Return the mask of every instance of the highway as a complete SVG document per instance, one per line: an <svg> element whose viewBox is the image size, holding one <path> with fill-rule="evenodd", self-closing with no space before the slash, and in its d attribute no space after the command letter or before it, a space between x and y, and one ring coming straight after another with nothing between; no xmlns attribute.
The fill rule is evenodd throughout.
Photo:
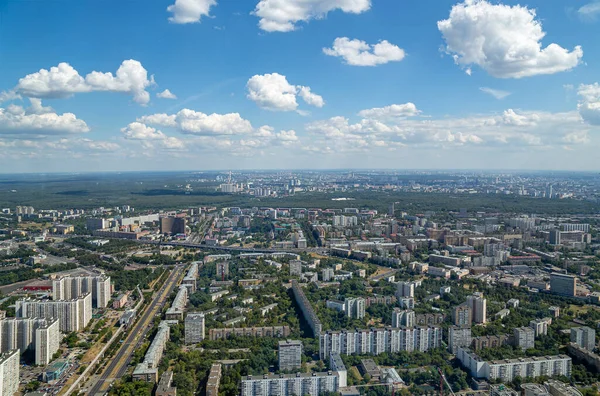
<svg viewBox="0 0 600 396"><path fill-rule="evenodd" d="M106 394L114 380L122 378L125 374L128 368L132 355L137 348L143 341L146 334L150 328L150 325L155 316L161 311L168 297L174 289L183 274L184 266L178 266L169 276L167 280L159 291L155 295L153 299L140 318L131 330L116 354L111 360L109 364L87 394L92 395L102 395Z"/></svg>

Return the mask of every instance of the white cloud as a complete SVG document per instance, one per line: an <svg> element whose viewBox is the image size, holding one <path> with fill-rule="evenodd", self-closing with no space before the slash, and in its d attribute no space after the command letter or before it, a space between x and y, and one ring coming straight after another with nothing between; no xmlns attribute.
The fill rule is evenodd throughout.
<svg viewBox="0 0 600 396"><path fill-rule="evenodd" d="M90 129L84 121L79 119L72 113L57 114L51 108L42 106L40 101L35 99L31 101L31 107L25 109L20 106L12 105L5 108L0 108L0 135L27 135L41 137L52 135L64 135L79 134L89 132Z"/></svg>
<svg viewBox="0 0 600 396"><path fill-rule="evenodd" d="M137 140L163 140L166 138L165 134L160 131L146 125L140 122L133 122L126 127L121 129L121 133L123 134L126 139Z"/></svg>
<svg viewBox="0 0 600 396"><path fill-rule="evenodd" d="M323 48L323 52L327 55L343 58L347 64L355 66L374 66L394 61L400 61L404 59L405 55L404 50L395 45L390 43L386 40L383 40L374 45L370 45L363 41L356 39L351 40L346 37L339 37L334 40L332 48Z"/></svg>
<svg viewBox="0 0 600 396"><path fill-rule="evenodd" d="M161 92L156 95L158 98L169 99L177 99L177 96L170 91L169 89L165 89L165 90Z"/></svg>
<svg viewBox="0 0 600 396"><path fill-rule="evenodd" d="M210 17L210 8L217 4L216 0L175 0L174 4L168 6L167 11L173 14L173 16L169 17L169 21L178 24L199 23L203 16Z"/></svg>
<svg viewBox="0 0 600 396"><path fill-rule="evenodd" d="M595 21L600 14L600 1L594 1L583 6L579 8L577 12L580 17L584 20L591 21Z"/></svg>
<svg viewBox="0 0 600 396"><path fill-rule="evenodd" d="M4 102L22 98L16 92L12 91L3 91L1 92L0 93L0 104L2 104Z"/></svg>
<svg viewBox="0 0 600 396"><path fill-rule="evenodd" d="M511 95L511 92L504 91L502 90L494 89L486 87L480 87L479 89L483 92L488 94L499 100L501 100Z"/></svg>
<svg viewBox="0 0 600 396"><path fill-rule="evenodd" d="M329 11L340 10L346 13L360 14L369 10L371 6L371 0L260 0L252 14L260 18L259 25L260 29L270 32L288 32L296 29L296 23L301 21L306 22L312 19L317 19L324 18Z"/></svg>
<svg viewBox="0 0 600 396"><path fill-rule="evenodd" d="M551 113L509 109L498 115L478 115L461 118L423 119L389 118L385 121L364 118L354 124L344 117L338 117L312 122L306 125L305 130L313 136L312 143L333 146L342 151L362 150L368 147L373 148L385 146L389 148L413 145L423 147L443 147L472 144L495 149L505 146L515 149L530 146L548 147L569 144L583 144L587 135L587 128L577 112Z"/></svg>
<svg viewBox="0 0 600 396"><path fill-rule="evenodd" d="M299 140L294 130L291 130L287 131L283 130L276 135L278 140L288 142L295 142Z"/></svg>
<svg viewBox="0 0 600 396"><path fill-rule="evenodd" d="M168 127L177 127L177 123L176 119L177 115L173 114L174 115L170 115L163 113L159 113L150 115L143 116L138 118L137 121L144 123L163 126Z"/></svg>
<svg viewBox="0 0 600 396"><path fill-rule="evenodd" d="M376 108L368 109L363 110L358 113L361 117L381 120L382 119L388 119L408 117L412 117L418 115L420 112L414 103L409 102L404 104L394 104L380 108Z"/></svg>
<svg viewBox="0 0 600 396"><path fill-rule="evenodd" d="M322 97L312 92L310 87L306 86L299 86L291 85L287 80L286 76L275 73L270 74L255 75L248 80L247 85L248 93L247 97L256 103L259 107L273 111L294 111L298 108L297 94L308 104L317 107L323 107L325 103Z"/></svg>
<svg viewBox="0 0 600 396"><path fill-rule="evenodd" d="M513 6L498 4L492 4L485 0L467 0L453 6L449 18L438 22L438 27L446 42L446 51L453 55L456 64L467 68L473 65L478 65L494 77L505 78L519 78L544 74L551 74L572 69L580 63L583 53L581 47L577 46L571 51L553 43L542 49L541 41L545 35L541 23L537 20L535 11L519 5Z"/></svg>
<svg viewBox="0 0 600 396"><path fill-rule="evenodd" d="M578 94L581 98L578 107L579 112L584 120L591 125L600 125L600 86L597 82L590 85L581 84L578 89Z"/></svg>
<svg viewBox="0 0 600 396"><path fill-rule="evenodd" d="M307 87L301 86L298 91L299 96L308 104L320 108L325 105L325 102L321 96L311 92L311 88Z"/></svg>
<svg viewBox="0 0 600 396"><path fill-rule="evenodd" d="M21 78L15 89L16 93L27 97L40 98L64 98L72 96L77 93L82 93L96 91L104 91L125 93L131 95L134 101L142 105L149 104L150 96L146 89L154 83L153 78L148 79L148 73L141 63L135 60L124 60L114 76L111 72L105 73L94 71L83 77L70 65L64 62L48 70L44 69Z"/></svg>
<svg viewBox="0 0 600 396"><path fill-rule="evenodd" d="M177 128L181 133L196 135L231 135L248 134L254 132L250 122L242 118L239 113L219 114L214 113L209 115L189 109L184 109L173 115L161 114L148 115L138 118L139 122L163 126Z"/></svg>

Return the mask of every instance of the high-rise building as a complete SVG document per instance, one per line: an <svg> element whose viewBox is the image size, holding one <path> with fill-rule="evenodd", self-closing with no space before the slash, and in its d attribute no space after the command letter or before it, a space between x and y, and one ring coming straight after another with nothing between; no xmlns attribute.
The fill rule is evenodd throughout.
<svg viewBox="0 0 600 396"><path fill-rule="evenodd" d="M160 217L160 225L161 233L164 234L176 235L177 234L186 234L186 218L182 217L169 216L165 217Z"/></svg>
<svg viewBox="0 0 600 396"><path fill-rule="evenodd" d="M110 223L108 220L101 218L88 218L86 221L86 229L89 231L94 231L109 228Z"/></svg>
<svg viewBox="0 0 600 396"><path fill-rule="evenodd" d="M549 243L552 245L561 245L561 231L557 229L554 229L549 232Z"/></svg>
<svg viewBox="0 0 600 396"><path fill-rule="evenodd" d="M348 317L352 318L361 319L365 317L365 312L366 306L365 299L360 297L355 298L346 298L344 302L344 309Z"/></svg>
<svg viewBox="0 0 600 396"><path fill-rule="evenodd" d="M298 340L287 340L279 342L278 354L279 370L284 371L288 371L300 369L301 365L302 346L302 342Z"/></svg>
<svg viewBox="0 0 600 396"><path fill-rule="evenodd" d="M185 323L185 344L195 344L201 342L205 337L205 315L202 313L190 313L186 316Z"/></svg>
<svg viewBox="0 0 600 396"><path fill-rule="evenodd" d="M78 276L72 277L70 276L57 278L52 281L52 286L53 300L70 300L81 296L90 292L92 299L92 306L95 308L106 308L111 298L112 293L111 280L109 276L100 275L98 276Z"/></svg>
<svg viewBox="0 0 600 396"><path fill-rule="evenodd" d="M415 312L411 310L402 310L398 308L394 308L392 315L392 328L407 327L414 327L416 322Z"/></svg>
<svg viewBox="0 0 600 396"><path fill-rule="evenodd" d="M321 270L322 274L322 281L324 282L328 282L332 280L334 276L335 273L333 269L331 268L325 268Z"/></svg>
<svg viewBox="0 0 600 396"><path fill-rule="evenodd" d="M453 324L456 326L471 326L473 318L472 313L472 309L466 304L462 304L457 306L453 309L452 314Z"/></svg>
<svg viewBox="0 0 600 396"><path fill-rule="evenodd" d="M59 349L60 337L58 319L30 318L6 318L0 321L0 352L7 352L13 350L19 350L21 354L33 350L35 353L35 365L45 365L49 363L55 352Z"/></svg>
<svg viewBox="0 0 600 396"><path fill-rule="evenodd" d="M487 321L486 314L487 316L487 302L482 293L475 293L472 295L467 297L467 306L471 309L472 313L472 319L474 323L486 323Z"/></svg>
<svg viewBox="0 0 600 396"><path fill-rule="evenodd" d="M412 297L414 298L415 287L415 283L413 282L406 282L400 281L402 282L398 282L396 296L400 298L401 297Z"/></svg>
<svg viewBox="0 0 600 396"><path fill-rule="evenodd" d="M448 348L452 353L456 353L459 347L469 347L472 342L472 335L470 326L450 326L448 330Z"/></svg>
<svg viewBox="0 0 600 396"><path fill-rule="evenodd" d="M17 393L19 389L19 367L20 358L18 350L12 350L0 355L0 396L11 396Z"/></svg>
<svg viewBox="0 0 600 396"><path fill-rule="evenodd" d="M523 350L530 349L535 347L535 334L534 330L530 327L521 327L514 329L514 346L522 349Z"/></svg>
<svg viewBox="0 0 600 396"><path fill-rule="evenodd" d="M42 318L49 319L58 318L60 325L59 327L61 332L66 333L76 331L82 331L88 324L92 318L92 298L90 292L77 298L69 300L49 301L44 301L28 299L17 300L16 303L15 313L17 318Z"/></svg>
<svg viewBox="0 0 600 396"><path fill-rule="evenodd" d="M592 351L596 348L596 343L595 338L596 334L595 330L586 326L581 327L571 328L570 337L572 343L574 343L587 350Z"/></svg>
<svg viewBox="0 0 600 396"><path fill-rule="evenodd" d="M46 365L51 361L54 354L59 350L60 344L60 340L59 321L56 319L52 321L47 321L35 330L35 365Z"/></svg>
<svg viewBox="0 0 600 396"><path fill-rule="evenodd" d="M577 278L573 276L564 274L556 273L552 273L550 279L550 291L555 294L566 296L576 296Z"/></svg>
<svg viewBox="0 0 600 396"><path fill-rule="evenodd" d="M441 327L433 326L428 327L400 328L376 328L361 330L349 330L322 332L320 335L320 358L324 359L332 353L337 353L341 355L378 355L384 353L396 353L402 351L412 352L415 351L425 352L431 349L441 347L442 335Z"/></svg>
<svg viewBox="0 0 600 396"><path fill-rule="evenodd" d="M531 327L534 331L535 337L539 337L541 335L547 335L548 331L548 326L552 323L552 319L550 318L546 318L542 319L538 319L532 320L529 323L529 327Z"/></svg>

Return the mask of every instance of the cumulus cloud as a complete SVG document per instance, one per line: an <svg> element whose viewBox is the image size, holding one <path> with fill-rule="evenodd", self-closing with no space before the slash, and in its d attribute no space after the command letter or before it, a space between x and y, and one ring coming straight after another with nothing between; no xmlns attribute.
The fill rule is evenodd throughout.
<svg viewBox="0 0 600 396"><path fill-rule="evenodd" d="M211 7L217 4L216 0L176 0L174 4L168 6L167 11L173 14L168 20L172 23L179 24L198 23L203 16L209 17Z"/></svg>
<svg viewBox="0 0 600 396"><path fill-rule="evenodd" d="M146 125L140 122L133 122L126 127L121 129L121 133L123 134L126 139L137 140L162 140L166 138L165 134L160 131Z"/></svg>
<svg viewBox="0 0 600 396"><path fill-rule="evenodd" d="M156 95L158 98L167 99L177 99L177 96L170 91L169 89L165 89L164 91L160 92Z"/></svg>
<svg viewBox="0 0 600 396"><path fill-rule="evenodd" d="M252 14L259 16L259 28L268 32L287 32L295 30L297 22L307 22L312 19L320 19L325 17L330 11L339 10L346 13L360 14L369 10L371 6L371 0L260 0Z"/></svg>
<svg viewBox="0 0 600 396"><path fill-rule="evenodd" d="M214 113L209 115L189 109L184 109L173 115L161 114L157 114L140 117L139 122L168 127L172 127L176 128L182 133L194 135L231 135L248 134L254 131L250 122L242 118L239 113L219 114Z"/></svg>
<svg viewBox="0 0 600 396"><path fill-rule="evenodd" d="M566 71L575 68L580 62L584 53L579 45L571 51L553 43L542 49L541 41L545 35L540 21L536 20L536 11L520 5L512 6L490 3L485 0L467 0L453 6L449 18L438 22L438 27L446 43L446 51L453 55L455 63L465 68L476 64L493 76L500 78L518 78Z"/></svg>
<svg viewBox="0 0 600 396"><path fill-rule="evenodd" d="M332 48L323 48L323 52L327 55L342 58L347 64L355 66L374 66L394 61L400 61L404 59L405 55L404 50L395 45L390 43L385 39L373 45L368 44L364 41L356 39L351 40L346 37L340 37L335 39Z"/></svg>
<svg viewBox="0 0 600 396"><path fill-rule="evenodd" d="M483 92L488 94L499 100L501 100L511 95L511 92L504 91L502 90L494 89L486 87L480 87L479 89Z"/></svg>
<svg viewBox="0 0 600 396"><path fill-rule="evenodd" d="M586 140L588 130L577 112L552 113L509 109L498 115L481 115L459 118L428 119L391 118L380 120L364 118L354 124L347 118L340 116L308 123L304 129L313 136L313 143L329 146L333 145L341 151L350 151L381 147L394 148L412 145L423 147L445 147L459 145L475 145L497 149L503 146L515 148L530 146L548 147L569 144L583 144Z"/></svg>
<svg viewBox="0 0 600 396"><path fill-rule="evenodd" d="M319 108L324 107L325 103L322 97L319 95L312 93L310 87L300 86L302 87L298 87L298 93L301 98L308 104Z"/></svg>
<svg viewBox="0 0 600 396"><path fill-rule="evenodd" d="M248 80L247 85L248 93L247 97L256 103L259 107L273 111L296 111L298 106L297 97L298 95L308 104L317 107L323 107L325 103L322 97L312 92L310 87L306 86L296 86L289 83L286 76L275 73L270 74L255 75Z"/></svg>
<svg viewBox="0 0 600 396"><path fill-rule="evenodd" d="M149 104L150 96L146 89L154 83L153 78L148 79L148 72L138 60L124 60L114 76L110 71L106 73L94 71L83 77L70 64L63 62L49 70L43 69L35 73L30 74L20 79L15 89L15 93L28 97L39 98L66 98L78 93L83 93L97 91L104 91L125 93L132 96L134 101L142 105Z"/></svg>
<svg viewBox="0 0 600 396"><path fill-rule="evenodd" d="M71 113L57 114L51 108L42 106L41 100L32 99L30 108L25 108L15 105L8 106L7 108L0 108L0 135L26 135L39 137L67 135L87 133L90 129L84 121L77 118L75 114Z"/></svg>
<svg viewBox="0 0 600 396"><path fill-rule="evenodd" d="M0 104L1 104L5 102L22 98L16 92L12 91L4 91L0 92Z"/></svg>
<svg viewBox="0 0 600 396"><path fill-rule="evenodd" d="M358 113L360 117L375 119L388 119L408 117L412 117L418 115L420 112L414 103L409 102L404 104L394 104L380 108L376 108L368 109L363 110Z"/></svg>
<svg viewBox="0 0 600 396"><path fill-rule="evenodd" d="M587 85L583 84L578 87L578 94L581 99L578 105L579 112L584 120L591 125L600 125L600 86L597 82L593 84Z"/></svg>

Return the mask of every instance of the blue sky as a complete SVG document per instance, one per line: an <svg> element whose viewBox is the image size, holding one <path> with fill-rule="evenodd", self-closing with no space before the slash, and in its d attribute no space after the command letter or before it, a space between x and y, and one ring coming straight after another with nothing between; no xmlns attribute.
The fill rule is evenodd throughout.
<svg viewBox="0 0 600 396"><path fill-rule="evenodd" d="M297 168L397 168L598 169L597 161L600 109L599 64L600 3L587 0L517 2L513 1L379 0L126 0L69 0L5 1L0 4L0 172L190 169Z"/></svg>

